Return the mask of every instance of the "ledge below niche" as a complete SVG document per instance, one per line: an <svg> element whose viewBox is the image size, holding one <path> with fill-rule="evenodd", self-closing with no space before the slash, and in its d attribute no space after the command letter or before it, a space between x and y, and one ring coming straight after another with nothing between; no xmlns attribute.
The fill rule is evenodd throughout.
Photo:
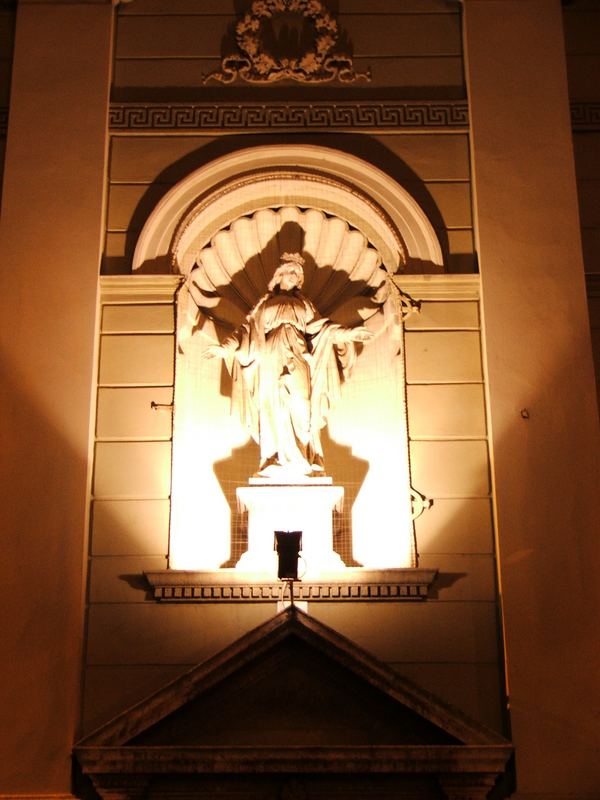
<svg viewBox="0 0 600 800"><path fill-rule="evenodd" d="M285 599L289 599L289 589L286 581L275 580L268 574L243 572L232 568L216 571L191 571L169 570L143 573L152 588L155 600L163 602L240 603L276 602ZM324 574L317 580L298 581L293 584L294 600L305 602L335 602L364 601L373 602L418 601L426 599L430 588L437 574L437 569L405 568L376 570L359 568L349 568L345 571Z"/></svg>

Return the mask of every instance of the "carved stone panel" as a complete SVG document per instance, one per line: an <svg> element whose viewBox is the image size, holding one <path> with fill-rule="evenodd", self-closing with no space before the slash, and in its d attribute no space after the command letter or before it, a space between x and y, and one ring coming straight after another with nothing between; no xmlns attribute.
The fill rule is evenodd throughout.
<svg viewBox="0 0 600 800"><path fill-rule="evenodd" d="M255 0L250 9L238 22L236 28L236 41L238 52L227 55L223 60L221 71L208 74L204 79L204 83L214 80L229 84L238 78L249 83L267 84L285 80L307 83L322 83L336 80L347 84L359 79L370 81L370 73L357 73L354 69L351 56L339 43L339 30L337 22L320 0ZM277 32L274 22L281 23Z"/></svg>

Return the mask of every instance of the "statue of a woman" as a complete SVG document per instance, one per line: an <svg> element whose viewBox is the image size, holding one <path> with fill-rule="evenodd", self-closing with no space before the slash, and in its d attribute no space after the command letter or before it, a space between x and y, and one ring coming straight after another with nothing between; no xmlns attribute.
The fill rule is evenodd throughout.
<svg viewBox="0 0 600 800"><path fill-rule="evenodd" d="M299 253L284 253L264 296L257 303L238 330L221 345L209 345L207 357L224 357L232 375L233 383L232 403L260 448L260 464L258 475L286 481L307 476L314 477L324 475L320 429L325 426L330 405L339 397L340 384L349 374L356 356L356 342L368 342L372 335L365 327L347 328L320 317L313 303L302 293L304 260Z"/></svg>

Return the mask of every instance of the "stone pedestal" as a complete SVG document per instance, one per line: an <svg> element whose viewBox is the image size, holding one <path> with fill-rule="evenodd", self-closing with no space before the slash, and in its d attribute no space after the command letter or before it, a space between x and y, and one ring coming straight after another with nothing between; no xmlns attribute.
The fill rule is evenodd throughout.
<svg viewBox="0 0 600 800"><path fill-rule="evenodd" d="M236 493L240 508L248 510L248 549L242 556L237 565L238 570L277 574L277 555L274 549L274 531L302 531L302 545L299 577L312 576L321 573L342 569L346 566L333 548L332 511L342 509L344 491L343 487L317 483L297 485L275 485L269 482L238 488Z"/></svg>

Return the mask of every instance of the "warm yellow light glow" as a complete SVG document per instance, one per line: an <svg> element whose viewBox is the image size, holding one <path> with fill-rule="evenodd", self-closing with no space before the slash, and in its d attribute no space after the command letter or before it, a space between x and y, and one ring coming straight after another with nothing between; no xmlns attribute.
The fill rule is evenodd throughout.
<svg viewBox="0 0 600 800"><path fill-rule="evenodd" d="M277 560L273 551L274 530L302 531L302 544L301 555L303 562L303 577L313 577L325 572L342 569L344 565L340 558L333 550L332 513L334 507L341 508L344 492L343 487L319 484L286 486L254 485L240 488L237 492L238 500L248 511L248 549L238 564L239 570L276 572Z"/></svg>
<svg viewBox="0 0 600 800"><path fill-rule="evenodd" d="M218 568L229 559L231 550L231 510L215 471L215 465L231 458L232 450L247 441L247 433L230 413L230 399L221 393L222 363L202 357L208 341L217 339L212 322L207 321L204 328L185 343L185 352L177 354L172 487L172 500L169 565L175 569L212 570Z"/></svg>
<svg viewBox="0 0 600 800"><path fill-rule="evenodd" d="M358 360L350 382L344 387L341 402L331 415L329 429L331 439L350 446L353 457L364 460L369 466L352 508L353 558L366 567L376 568L413 567L413 531L411 513L410 484L404 389L404 368L402 356L398 353L399 343L384 335L365 348ZM380 316L366 326L375 330L383 323Z"/></svg>
<svg viewBox="0 0 600 800"><path fill-rule="evenodd" d="M248 434L230 410L226 372L220 361L201 357L209 340L217 338L212 322L208 323L185 344L185 353L177 358L170 556L171 569L218 569L231 556L232 506L239 486L238 498L249 512L249 550L240 563L239 569L258 571L277 569L273 545L273 530L303 530L307 575L343 568L343 563L332 549L331 510L340 503L344 485L361 485L352 507L350 493L346 493L345 510L352 515L352 557L364 566L376 569L413 566L413 544L404 387L404 365L396 343L385 333L363 349L350 379L343 387L342 397L330 416L329 437L332 442L331 453L326 455L326 470L335 477L334 486L292 487L277 491L272 487L248 487L248 480L258 466L255 454L243 455ZM369 324L375 331L384 323L380 314ZM262 540L252 542L260 527Z"/></svg>

